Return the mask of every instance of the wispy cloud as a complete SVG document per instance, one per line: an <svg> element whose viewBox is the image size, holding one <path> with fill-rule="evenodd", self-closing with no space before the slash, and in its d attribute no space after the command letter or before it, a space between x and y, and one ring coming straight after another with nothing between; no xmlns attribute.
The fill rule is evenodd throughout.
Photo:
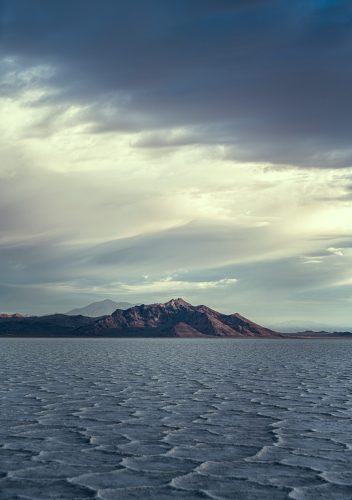
<svg viewBox="0 0 352 500"><path fill-rule="evenodd" d="M136 284L120 284L120 291L142 295L146 293L167 294L171 295L175 293L187 293L191 291L199 291L213 289L219 287L226 287L235 284L238 280L235 278L225 278L214 281L182 281L174 279L171 277L166 277L166 278L151 282L147 281Z"/></svg>

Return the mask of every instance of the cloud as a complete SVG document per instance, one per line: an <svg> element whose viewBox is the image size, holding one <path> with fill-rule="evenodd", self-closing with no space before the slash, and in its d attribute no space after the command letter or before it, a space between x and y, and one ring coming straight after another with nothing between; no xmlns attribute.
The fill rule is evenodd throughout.
<svg viewBox="0 0 352 500"><path fill-rule="evenodd" d="M330 247L326 250L329 252L335 255L339 256L343 256L344 254L343 249L341 248Z"/></svg>
<svg viewBox="0 0 352 500"><path fill-rule="evenodd" d="M313 0L304 4L284 1L223 2L191 0L167 3L156 0L147 3L137 0L128 3L108 0L102 4L89 0L66 0L49 4L41 1L2 0L2 53L9 67L3 85L12 93L28 87L36 88L45 87L49 92L37 96L37 105L75 104L84 108L81 118L97 132L122 131L150 132L151 136L136 140L136 145L155 149L169 145L187 145L194 141L226 146L229 157L248 162L264 161L272 163L334 168L352 166L350 107L349 89L352 83L352 73L350 64L351 28L351 5L347 1L325 2ZM187 132L177 135L180 128ZM17 82L16 86L5 82Z"/></svg>
<svg viewBox="0 0 352 500"><path fill-rule="evenodd" d="M238 280L235 278L225 278L213 281L184 281L175 279L172 277L168 277L152 282L147 281L135 284L121 284L120 289L122 293L132 293L141 296L150 295L151 293L164 295L168 294L171 296L180 292L188 294L193 291L200 291L222 287L226 287L235 284Z"/></svg>

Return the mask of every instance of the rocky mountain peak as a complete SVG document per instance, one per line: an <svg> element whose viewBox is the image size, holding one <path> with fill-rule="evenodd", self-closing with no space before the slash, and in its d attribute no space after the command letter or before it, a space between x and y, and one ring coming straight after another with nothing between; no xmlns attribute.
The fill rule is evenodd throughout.
<svg viewBox="0 0 352 500"><path fill-rule="evenodd" d="M164 303L143 304L126 310L117 309L112 315L102 318L83 330L85 334L123 336L198 337L264 337L277 336L275 332L254 323L239 315L226 315L204 306L193 306L181 298L176 298Z"/></svg>
<svg viewBox="0 0 352 500"><path fill-rule="evenodd" d="M170 306L176 308L189 308L193 307L193 306L181 298L175 298L177 299L172 299L165 303L165 306Z"/></svg>

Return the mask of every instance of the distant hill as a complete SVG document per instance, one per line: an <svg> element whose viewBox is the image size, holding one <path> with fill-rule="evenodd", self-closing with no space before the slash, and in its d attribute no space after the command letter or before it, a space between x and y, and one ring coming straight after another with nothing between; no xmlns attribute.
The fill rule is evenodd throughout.
<svg viewBox="0 0 352 500"><path fill-rule="evenodd" d="M69 316L62 314L51 314L53 315L41 316L28 316L28 317L17 315L0 315L0 336L39 336L43 337L60 336L68 336L72 335L74 331L83 326L85 326L97 320L92 318L81 316Z"/></svg>
<svg viewBox="0 0 352 500"><path fill-rule="evenodd" d="M237 313L229 315L222 314L203 305L199 306L193 306L180 298L171 300L164 304L139 305L124 311L119 309L112 314L78 329L77 333L96 336L147 337L207 337L211 336L218 337L274 337L280 335L273 331L263 327L245 318Z"/></svg>
<svg viewBox="0 0 352 500"><path fill-rule="evenodd" d="M287 338L321 338L319 339L326 338L352 338L352 331L316 331L308 330L306 331L302 331L294 333L295 332L285 332L281 334Z"/></svg>
<svg viewBox="0 0 352 500"><path fill-rule="evenodd" d="M22 314L18 313L0 313L0 318L4 319L13 318L20 318L25 317Z"/></svg>
<svg viewBox="0 0 352 500"><path fill-rule="evenodd" d="M279 331L285 333L291 333L311 331L318 332L326 332L331 333L339 331L344 331L351 330L351 326L340 326L322 323L317 321L301 320L291 320L283 322L271 324L270 327L276 331Z"/></svg>
<svg viewBox="0 0 352 500"><path fill-rule="evenodd" d="M76 308L71 310L66 313L68 315L81 315L91 317L98 317L107 315L111 315L116 309L122 309L124 310L134 306L135 305L128 302L115 302L106 298L105 300L94 302L86 306L80 308Z"/></svg>

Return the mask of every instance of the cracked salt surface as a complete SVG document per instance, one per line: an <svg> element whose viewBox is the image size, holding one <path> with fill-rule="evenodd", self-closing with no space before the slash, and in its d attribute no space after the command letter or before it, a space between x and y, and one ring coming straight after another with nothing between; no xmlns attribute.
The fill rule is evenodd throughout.
<svg viewBox="0 0 352 500"><path fill-rule="evenodd" d="M78 500L92 498L100 500L125 499L275 499L352 499L352 342L341 340L301 340L85 339L2 339L0 343L0 499L67 499Z"/></svg>

